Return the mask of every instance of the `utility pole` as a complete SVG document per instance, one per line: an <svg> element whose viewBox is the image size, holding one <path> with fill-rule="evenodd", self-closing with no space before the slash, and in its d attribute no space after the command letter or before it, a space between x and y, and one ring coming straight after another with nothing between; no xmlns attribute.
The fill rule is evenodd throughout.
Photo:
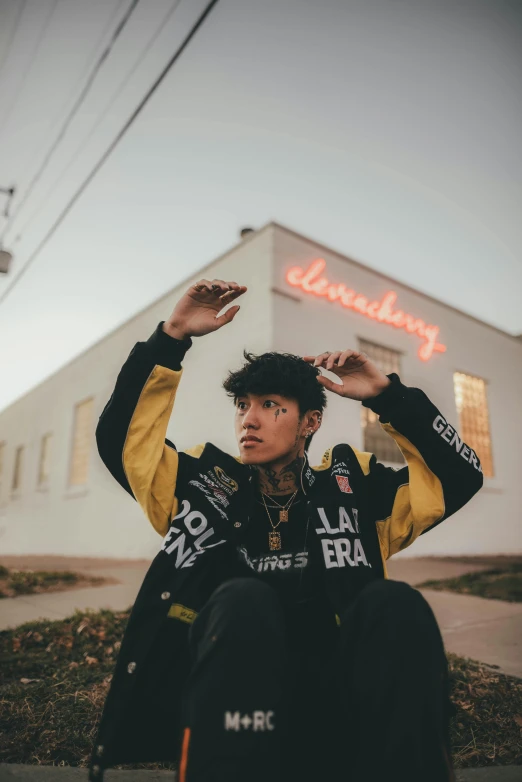
<svg viewBox="0 0 522 782"><path fill-rule="evenodd" d="M0 193L5 194L8 196L5 207L3 215L7 219L9 216L9 209L11 201L14 196L15 192L15 187L5 188L0 187Z"/></svg>
<svg viewBox="0 0 522 782"><path fill-rule="evenodd" d="M7 274L12 260L12 254L8 251L4 249L0 238L0 274ZM15 187L5 188L0 187L0 193L8 196L4 209L3 216L7 219L9 216L9 208L15 193Z"/></svg>

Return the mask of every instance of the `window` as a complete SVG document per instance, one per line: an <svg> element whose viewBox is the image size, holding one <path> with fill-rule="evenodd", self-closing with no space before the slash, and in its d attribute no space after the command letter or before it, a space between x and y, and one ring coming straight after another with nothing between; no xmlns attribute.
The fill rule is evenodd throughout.
<svg viewBox="0 0 522 782"><path fill-rule="evenodd" d="M75 486L87 484L91 441L91 436L93 404L93 399L91 398L76 405L75 412L72 448L69 479L69 486Z"/></svg>
<svg viewBox="0 0 522 782"><path fill-rule="evenodd" d="M361 406L361 423L363 430L363 449L374 454L378 460L404 464L404 457L395 442L380 425L378 415L367 408ZM366 353L379 369L386 374L395 373L400 374L400 353L372 342L359 339L359 350Z"/></svg>
<svg viewBox="0 0 522 782"><path fill-rule="evenodd" d="M51 433L47 433L42 437L41 442L38 478L38 486L40 487L48 485L50 470L50 449L52 436Z"/></svg>
<svg viewBox="0 0 522 782"><path fill-rule="evenodd" d="M492 478L494 474L493 468L486 386L485 381L481 378L458 372L454 372L454 387L456 404L459 420L460 436L476 453L479 457L484 475Z"/></svg>
<svg viewBox="0 0 522 782"><path fill-rule="evenodd" d="M24 446L18 446L15 453L15 458L13 475L12 486L11 488L13 493L15 493L20 489L23 463Z"/></svg>

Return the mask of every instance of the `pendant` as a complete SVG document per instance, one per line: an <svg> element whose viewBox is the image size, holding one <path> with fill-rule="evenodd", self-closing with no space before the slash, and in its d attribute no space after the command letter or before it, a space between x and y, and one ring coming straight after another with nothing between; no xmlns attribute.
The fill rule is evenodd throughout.
<svg viewBox="0 0 522 782"><path fill-rule="evenodd" d="M269 538L269 550L281 550L281 537L280 533L276 531L268 532Z"/></svg>
<svg viewBox="0 0 522 782"><path fill-rule="evenodd" d="M279 521L282 522L287 522L288 520L288 512L286 509L282 509L279 513Z"/></svg>

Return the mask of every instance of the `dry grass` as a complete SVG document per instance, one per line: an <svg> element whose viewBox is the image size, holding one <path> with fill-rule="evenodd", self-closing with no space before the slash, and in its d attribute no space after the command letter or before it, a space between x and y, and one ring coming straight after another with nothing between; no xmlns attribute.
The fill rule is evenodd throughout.
<svg viewBox="0 0 522 782"><path fill-rule="evenodd" d="M479 663L448 653L450 673L451 698L457 709L456 715L451 719L451 741L455 768L495 765L522 765L522 679L498 673Z"/></svg>
<svg viewBox="0 0 522 782"><path fill-rule="evenodd" d="M62 591L83 586L98 586L107 583L107 579L85 575L69 571L39 571L11 569L0 565L0 598L8 598L23 595Z"/></svg>
<svg viewBox="0 0 522 782"><path fill-rule="evenodd" d="M479 596L484 598L512 602L522 602L522 563L516 562L499 567L482 571L469 573L458 577L441 580L430 580L415 585L415 589L428 588L444 591L450 591Z"/></svg>
<svg viewBox="0 0 522 782"><path fill-rule="evenodd" d="M96 731L96 727L107 692L123 632L128 619L128 612L79 612L65 621L27 623L14 630L0 632L0 657L2 661L0 685L0 762L87 766ZM474 766L522 764L522 680L494 672L479 664L449 654L452 697L458 711L452 719L451 733L455 767L460 768ZM174 768L172 764L150 764L138 766L144 768ZM137 768L129 765L120 768Z"/></svg>

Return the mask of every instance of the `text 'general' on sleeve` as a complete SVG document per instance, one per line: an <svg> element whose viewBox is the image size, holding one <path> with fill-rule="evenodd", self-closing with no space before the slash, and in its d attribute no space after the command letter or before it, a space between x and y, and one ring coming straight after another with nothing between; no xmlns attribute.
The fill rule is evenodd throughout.
<svg viewBox="0 0 522 782"><path fill-rule="evenodd" d="M458 434L421 390L403 385L396 373L388 375L392 382L381 395L362 403L379 415L381 426L395 440L408 465L397 471L378 462L373 454L358 454L368 485L371 514L376 523L385 560L412 544L418 536L431 530L466 504L483 485L483 474L477 454L459 438Z"/></svg>

